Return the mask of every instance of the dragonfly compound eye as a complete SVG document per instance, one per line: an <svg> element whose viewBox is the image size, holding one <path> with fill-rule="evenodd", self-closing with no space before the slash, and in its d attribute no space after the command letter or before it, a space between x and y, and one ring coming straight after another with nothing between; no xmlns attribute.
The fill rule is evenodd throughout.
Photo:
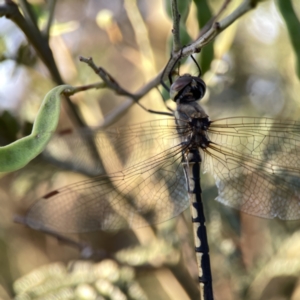
<svg viewBox="0 0 300 300"><path fill-rule="evenodd" d="M201 78L187 74L186 74L182 76L181 76L175 80L175 82L171 85L170 90L170 98L174 101L180 100L181 103L187 102L191 102L199 100L205 95L206 89L206 84Z"/></svg>

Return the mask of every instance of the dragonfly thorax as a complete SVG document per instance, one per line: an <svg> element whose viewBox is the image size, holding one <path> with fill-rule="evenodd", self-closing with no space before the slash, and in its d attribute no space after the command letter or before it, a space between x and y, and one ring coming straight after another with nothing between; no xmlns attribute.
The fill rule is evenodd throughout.
<svg viewBox="0 0 300 300"><path fill-rule="evenodd" d="M206 86L203 80L199 77L193 76L189 74L185 74L177 78L170 88L170 97L176 102L177 106L175 113L176 124L178 125L177 132L181 135L183 143L188 143L193 148L199 148L205 149L209 143L207 132L210 122L208 116L202 106L196 101L203 97L206 90Z"/></svg>
<svg viewBox="0 0 300 300"><path fill-rule="evenodd" d="M195 147L204 149L207 148L210 142L207 132L208 128L209 128L210 122L208 117L204 117L206 118L193 118L191 122L189 124L191 128L191 134L190 143Z"/></svg>
<svg viewBox="0 0 300 300"><path fill-rule="evenodd" d="M182 131L177 131L181 135L181 139L184 146L183 149L184 161L188 162L189 164L194 162L198 162L202 160L201 153L197 150L200 148L204 150L209 146L210 140L208 136L207 131L210 125L210 121L208 117L203 118L194 118L187 124L187 128L186 132Z"/></svg>
<svg viewBox="0 0 300 300"><path fill-rule="evenodd" d="M177 106L175 112L176 123L181 126L184 126L185 123L186 125L186 122L191 122L195 118L208 118L207 114L200 104L195 100L192 102L185 102L177 101ZM180 121L185 121L182 125Z"/></svg>
<svg viewBox="0 0 300 300"><path fill-rule="evenodd" d="M196 102L185 103L177 104L177 108L175 114L176 123L178 127L177 131L182 137L182 141L189 144L193 148L200 148L205 149L209 144L209 139L207 133L207 131L210 125L210 121L208 116L202 107Z"/></svg>

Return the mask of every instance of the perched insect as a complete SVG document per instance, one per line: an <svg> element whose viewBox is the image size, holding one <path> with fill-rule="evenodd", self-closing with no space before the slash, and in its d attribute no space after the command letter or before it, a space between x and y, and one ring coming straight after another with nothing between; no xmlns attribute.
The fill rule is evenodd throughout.
<svg viewBox="0 0 300 300"><path fill-rule="evenodd" d="M213 300L212 280L201 192L200 173L201 164L214 175L219 194L217 200L226 205L260 217L292 220L300 218L300 163L299 156L300 136L300 122L292 121L282 121L266 118L236 117L211 121L205 111L197 102L204 96L206 88L204 81L200 77L187 74L178 77L170 87L170 96L176 103L175 116L120 128L104 130L88 130L79 134L75 133L63 142L84 158L86 145L78 142L84 134L93 140L101 155L104 165L108 166L110 173L67 186L49 193L37 201L29 210L26 216L26 224L35 229L46 228L60 232L77 232L116 229L127 227L139 227L164 221L177 215L191 205L195 236L195 247L199 268L199 280L203 299ZM49 144L59 153L59 144ZM123 164L117 164L116 156L121 160Z"/></svg>

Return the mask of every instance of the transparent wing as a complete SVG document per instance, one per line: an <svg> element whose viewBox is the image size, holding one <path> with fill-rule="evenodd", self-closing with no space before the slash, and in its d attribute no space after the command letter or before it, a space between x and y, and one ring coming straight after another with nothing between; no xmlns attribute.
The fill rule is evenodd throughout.
<svg viewBox="0 0 300 300"><path fill-rule="evenodd" d="M77 232L99 230L113 230L126 227L140 227L152 223L158 223L177 215L187 208L189 204L184 174L181 165L181 155L182 147L173 121L160 120L118 129L110 130L105 132L97 131L93 133L94 140L104 164L109 166L108 171L118 169L123 171L114 172L109 175L98 176L92 179L73 184L52 192L40 199L31 207L26 216L26 221L28 225L37 229L45 227L58 231L67 232Z"/></svg>
<svg viewBox="0 0 300 300"><path fill-rule="evenodd" d="M178 141L176 128L174 119L166 119L142 123L124 127L108 129L106 130L94 128L87 128L75 131L69 130L63 131L54 135L43 154L45 158L66 168L81 172L91 176L96 176L105 173L105 171L110 173L120 171L124 168L145 160L158 153L163 151L169 147L174 146Z"/></svg>
<svg viewBox="0 0 300 300"><path fill-rule="evenodd" d="M206 168L212 172L215 178L219 193L217 200L222 203L251 214L267 218L273 218L277 217L282 219L291 220L300 218L300 123L293 121L281 121L264 118L230 118L212 122L209 132L209 137L213 143L206 150Z"/></svg>

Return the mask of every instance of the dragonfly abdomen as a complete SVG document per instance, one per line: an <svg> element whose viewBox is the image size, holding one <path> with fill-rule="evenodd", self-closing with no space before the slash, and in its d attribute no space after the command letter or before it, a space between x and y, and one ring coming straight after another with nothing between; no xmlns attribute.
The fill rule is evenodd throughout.
<svg viewBox="0 0 300 300"><path fill-rule="evenodd" d="M184 155L183 164L185 174L187 182L189 197L191 206L191 213L194 231L195 249L199 273L200 292L202 295L202 299L213 300L212 282L212 278L210 266L209 251L205 222L201 191L200 179L201 157L198 147L195 147L189 150L188 155Z"/></svg>

